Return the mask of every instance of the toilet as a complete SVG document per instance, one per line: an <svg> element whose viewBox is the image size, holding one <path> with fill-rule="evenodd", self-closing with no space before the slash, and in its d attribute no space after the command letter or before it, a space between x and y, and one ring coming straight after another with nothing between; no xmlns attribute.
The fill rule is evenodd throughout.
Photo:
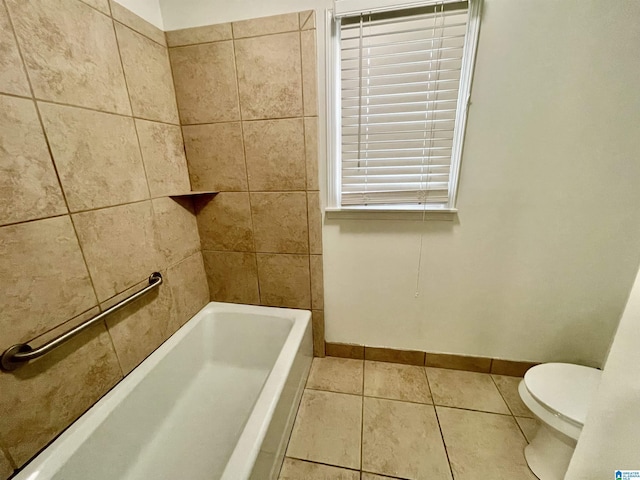
<svg viewBox="0 0 640 480"><path fill-rule="evenodd" d="M577 365L562 363L549 363L535 366L528 370L519 385L519 394L526 406L530 409L540 422L539 430L524 452L528 466L540 480L563 480L578 439L585 421L589 405L599 385L601 373L598 369Z"/></svg>

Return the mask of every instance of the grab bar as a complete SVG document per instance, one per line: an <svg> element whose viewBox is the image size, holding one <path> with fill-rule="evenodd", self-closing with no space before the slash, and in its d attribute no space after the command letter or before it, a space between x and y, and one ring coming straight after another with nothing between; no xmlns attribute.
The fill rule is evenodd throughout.
<svg viewBox="0 0 640 480"><path fill-rule="evenodd" d="M25 343L13 345L3 352L0 358L0 369L7 371L11 371L17 368L23 363L40 357L50 352L66 342L91 326L99 322L112 313L124 307L157 287L163 283L163 278L160 272L153 272L149 278L149 284L142 289L97 315L39 347L34 349L27 344L34 340Z"/></svg>

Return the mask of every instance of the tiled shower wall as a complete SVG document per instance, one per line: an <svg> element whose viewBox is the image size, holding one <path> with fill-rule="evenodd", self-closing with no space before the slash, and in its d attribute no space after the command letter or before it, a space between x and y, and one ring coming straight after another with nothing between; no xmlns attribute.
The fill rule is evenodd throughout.
<svg viewBox="0 0 640 480"><path fill-rule="evenodd" d="M317 164L317 133L318 123L315 12L308 11L244 21L166 32L192 185L194 190L212 190L222 192L209 201L195 205L211 299L220 301L295 308L312 309L315 355L324 356L324 339L321 224Z"/></svg>
<svg viewBox="0 0 640 480"><path fill-rule="evenodd" d="M36 337L33 346L91 316L143 285L151 271L162 271L166 282L157 290L44 357L10 373L0 373L0 478L5 479L37 453L205 304L209 297L192 201L167 196L191 190L164 33L109 0L0 0L0 350Z"/></svg>

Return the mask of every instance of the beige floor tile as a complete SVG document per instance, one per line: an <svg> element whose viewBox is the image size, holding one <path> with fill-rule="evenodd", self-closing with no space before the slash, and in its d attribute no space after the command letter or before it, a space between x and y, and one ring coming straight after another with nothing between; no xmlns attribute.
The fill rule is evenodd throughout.
<svg viewBox="0 0 640 480"><path fill-rule="evenodd" d="M481 412L474 412L456 409L437 407L437 412L454 476L456 480L504 479L537 480L527 466L523 452L526 442L513 417Z"/></svg>
<svg viewBox="0 0 640 480"><path fill-rule="evenodd" d="M415 480L426 479L433 480L442 479L452 479L443 442L433 407L425 405L364 397L364 406L362 460L362 470Z"/></svg>
<svg viewBox="0 0 640 480"><path fill-rule="evenodd" d="M538 419L531 418L515 417L517 422L524 434L526 438L529 443L532 441L540 426Z"/></svg>
<svg viewBox="0 0 640 480"><path fill-rule="evenodd" d="M394 478L370 473L362 472L361 480L395 480Z"/></svg>
<svg viewBox="0 0 640 480"><path fill-rule="evenodd" d="M498 390L489 374L434 368L426 368L434 403L438 405L506 414L510 413Z"/></svg>
<svg viewBox="0 0 640 480"><path fill-rule="evenodd" d="M295 422L287 451L287 456L322 463L356 469L360 469L361 435L362 413L362 397L351 395L310 390L306 390L303 395L297 417Z"/></svg>
<svg viewBox="0 0 640 480"><path fill-rule="evenodd" d="M357 360L331 357L319 358L315 357L313 361L306 387L312 389L355 394L362 394L363 378L363 360Z"/></svg>
<svg viewBox="0 0 640 480"><path fill-rule="evenodd" d="M424 369L423 367L390 363L371 361L365 361L364 388L364 395L375 397L379 397L421 403L432 403L432 399Z"/></svg>
<svg viewBox="0 0 640 480"><path fill-rule="evenodd" d="M289 458L285 458L279 478L279 480L360 480L360 476L358 471L351 470L330 466L312 463L304 461Z"/></svg>
<svg viewBox="0 0 640 480"><path fill-rule="evenodd" d="M522 401L518 391L519 384L522 379L521 377L517 377L496 375L491 375L509 408L514 416L533 418L533 414Z"/></svg>

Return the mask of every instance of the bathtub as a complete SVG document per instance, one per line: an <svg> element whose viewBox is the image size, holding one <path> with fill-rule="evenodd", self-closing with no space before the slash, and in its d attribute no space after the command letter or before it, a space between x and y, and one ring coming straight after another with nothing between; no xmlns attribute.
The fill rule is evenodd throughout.
<svg viewBox="0 0 640 480"><path fill-rule="evenodd" d="M310 312L306 311L211 302L207 305L25 467L15 478L21 480L210 480L277 479L294 419L312 359L312 345Z"/></svg>

